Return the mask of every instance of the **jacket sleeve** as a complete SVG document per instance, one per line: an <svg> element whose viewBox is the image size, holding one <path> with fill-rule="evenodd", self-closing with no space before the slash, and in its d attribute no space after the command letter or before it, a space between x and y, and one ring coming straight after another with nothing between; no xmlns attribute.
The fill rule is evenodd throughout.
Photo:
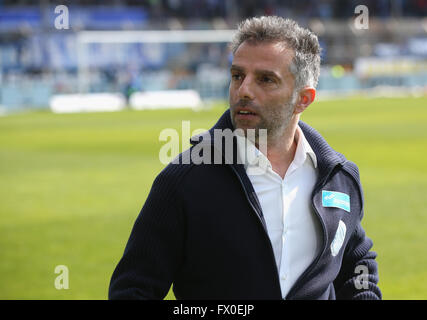
<svg viewBox="0 0 427 320"><path fill-rule="evenodd" d="M378 268L376 260L377 254L371 250L373 243L371 239L367 237L364 230L361 225L361 221L363 217L364 198L360 180L359 171L356 165L348 160L345 166L354 179L360 192L360 212L357 223L353 233L350 238L344 254L340 273L334 282L334 285L337 299L356 300L373 300L382 299L382 295L378 285L379 278L378 273Z"/></svg>
<svg viewBox="0 0 427 320"><path fill-rule="evenodd" d="M376 258L376 253L370 250L373 245L372 239L367 238L360 223L355 230L349 242L352 246L348 246L344 255L340 273L334 282L337 299L356 300L373 300L382 299L381 291L377 285L379 280Z"/></svg>
<svg viewBox="0 0 427 320"><path fill-rule="evenodd" d="M182 260L183 244L183 233L182 209L175 179L163 170L155 180L145 203L135 222L123 255L115 269L112 276L109 289L109 299L163 299L167 294Z"/></svg>

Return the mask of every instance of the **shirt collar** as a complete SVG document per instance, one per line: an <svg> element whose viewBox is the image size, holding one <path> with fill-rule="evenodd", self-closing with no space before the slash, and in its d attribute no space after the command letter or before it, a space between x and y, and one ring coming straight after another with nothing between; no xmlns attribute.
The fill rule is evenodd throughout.
<svg viewBox="0 0 427 320"><path fill-rule="evenodd" d="M254 145L254 143L247 139L243 136L236 134L237 142L237 146L240 158L244 160L245 170L249 166L255 166L259 164L260 160L264 161L270 169L271 168L271 164L267 157ZM314 168L317 168L317 158L315 154L310 145L306 139L303 132L298 125L295 134L295 139L297 143L297 147L294 158L293 164L298 167L302 165L306 160L308 153L313 164Z"/></svg>
<svg viewBox="0 0 427 320"><path fill-rule="evenodd" d="M316 155L305 137L303 132L301 128L297 126L296 134L295 138L297 142L297 148L294 160L294 162L297 161L297 165L302 165L307 157L307 153L309 155L312 161L314 168L317 168L317 159ZM299 160L301 161L299 163L298 160Z"/></svg>

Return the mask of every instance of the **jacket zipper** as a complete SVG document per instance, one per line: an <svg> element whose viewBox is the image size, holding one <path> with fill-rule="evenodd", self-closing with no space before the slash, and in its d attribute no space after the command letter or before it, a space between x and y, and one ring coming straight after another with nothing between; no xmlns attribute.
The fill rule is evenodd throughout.
<svg viewBox="0 0 427 320"><path fill-rule="evenodd" d="M280 295L281 297L280 280L279 273L275 260L274 253L268 233L264 222L258 213L257 209L256 209L251 200L249 197L248 193L244 184L240 176L235 168L231 165L230 166L238 178L240 183L241 184L247 199L255 213L263 227L264 233L267 238L270 249L270 255L273 261L275 267L276 273L276 280L279 285Z"/></svg>
<svg viewBox="0 0 427 320"><path fill-rule="evenodd" d="M314 195L320 191L324 187L330 176L337 167L341 166L341 164L337 164L336 166L332 167L327 174L321 184L318 185L313 191L312 196L311 203L315 213L322 227L323 235L323 244L322 248L316 258L312 263L303 273L298 279L293 286L286 296L286 298L290 297L291 299L294 294L301 286L305 277L313 270L326 250L328 241L326 227L324 222L314 203Z"/></svg>

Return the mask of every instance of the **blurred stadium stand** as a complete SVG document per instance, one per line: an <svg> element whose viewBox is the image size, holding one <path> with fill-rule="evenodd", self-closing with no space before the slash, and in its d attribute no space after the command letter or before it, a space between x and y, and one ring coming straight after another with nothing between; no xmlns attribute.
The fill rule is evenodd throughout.
<svg viewBox="0 0 427 320"><path fill-rule="evenodd" d="M278 15L295 19L302 25L310 28L318 35L323 49L321 75L318 90L331 95L378 87L417 89L425 93L427 82L427 0L372 0L363 2L369 9L369 30L358 30L354 28L354 8L361 2L352 0L266 0L262 1L212 0L82 1L16 1L0 0L0 108L7 111L19 110L23 108L46 108L52 96L58 94L77 93L82 90L79 80L78 32L110 30L125 32L143 30L220 30L235 29L238 22L244 18L255 15ZM228 90L230 54L226 42L208 43L183 43L87 43L85 49L86 54L85 93L120 92L128 99L134 91L196 89L203 99L226 99ZM54 25L56 5L65 5L69 10L69 29L57 30Z"/></svg>

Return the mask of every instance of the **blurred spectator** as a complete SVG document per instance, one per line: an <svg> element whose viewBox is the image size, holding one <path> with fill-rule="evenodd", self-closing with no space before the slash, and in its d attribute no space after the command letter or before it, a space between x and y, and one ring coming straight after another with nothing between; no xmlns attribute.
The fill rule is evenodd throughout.
<svg viewBox="0 0 427 320"><path fill-rule="evenodd" d="M171 44L147 43L110 44L106 43L86 44L84 49L85 61L79 64L77 30L104 30L235 29L237 22L247 17L259 15L277 15L296 19L302 25L311 28L318 35L323 48L322 65L353 65L356 58L362 56L408 54L425 59L425 30L420 21L417 27L411 27L411 23L384 24L388 19L413 17L414 22L427 15L427 0L364 0L363 4L369 8L369 18L379 18L383 25L375 24L367 37L361 37L350 28L348 21L355 16L354 10L357 5L362 4L360 0L137 0L0 0L0 105L6 101L30 101L29 97L19 100L22 95L18 87L24 83L38 96L47 98L51 93L70 93L79 91L82 78L80 71L86 68L83 79L88 91L120 91L127 97L134 91L150 90L198 88L204 98L226 90L228 78L229 54L225 43L175 43ZM55 15L54 10L56 5L67 5L70 13L70 30L56 30L54 26ZM43 98L36 101L42 105Z"/></svg>

